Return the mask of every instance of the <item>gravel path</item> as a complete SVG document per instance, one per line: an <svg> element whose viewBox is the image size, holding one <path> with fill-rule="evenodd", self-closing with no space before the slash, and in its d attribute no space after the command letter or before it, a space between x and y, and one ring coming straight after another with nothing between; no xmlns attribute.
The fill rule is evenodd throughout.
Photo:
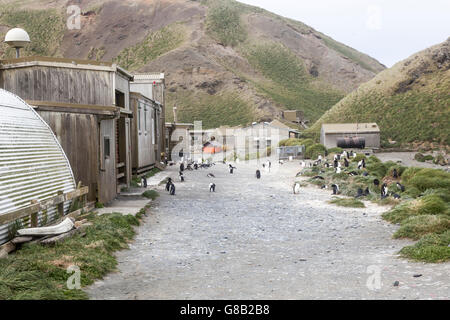
<svg viewBox="0 0 450 320"><path fill-rule="evenodd" d="M300 165L293 161L270 173L262 172L261 181L255 178L255 165L239 164L234 176L229 174L225 165L219 164L208 170L186 172L186 183L176 183L178 195L171 197L160 187L161 196L155 203L151 213L139 230L135 241L130 245L130 249L118 253L118 272L110 274L87 289L91 299L342 299L450 299L450 264L435 264L413 263L397 257L396 253L410 242L391 239L396 227L382 220L379 215L388 208L367 203L366 209L351 209L336 207L324 202L331 198L330 191L302 187L301 194L293 195L291 187ZM208 185L213 180L217 186L217 193L208 193ZM215 180L206 177L208 171L216 174ZM176 169L172 167L169 172L176 178ZM366 286L368 279L374 279L371 287ZM399 286L392 285L399 280Z"/></svg>

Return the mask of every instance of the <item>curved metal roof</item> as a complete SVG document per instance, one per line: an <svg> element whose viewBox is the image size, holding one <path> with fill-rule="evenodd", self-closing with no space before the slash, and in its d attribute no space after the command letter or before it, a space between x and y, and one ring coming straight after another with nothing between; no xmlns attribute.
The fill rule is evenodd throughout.
<svg viewBox="0 0 450 320"><path fill-rule="evenodd" d="M63 150L51 129L39 115L24 101L10 92L0 89L0 215L29 206L32 200L42 201L56 196L58 191L69 192L74 190L76 186L72 170L68 160ZM4 242L8 235L8 226L0 226L0 243ZM56 208L45 213L45 220L50 221L56 212Z"/></svg>

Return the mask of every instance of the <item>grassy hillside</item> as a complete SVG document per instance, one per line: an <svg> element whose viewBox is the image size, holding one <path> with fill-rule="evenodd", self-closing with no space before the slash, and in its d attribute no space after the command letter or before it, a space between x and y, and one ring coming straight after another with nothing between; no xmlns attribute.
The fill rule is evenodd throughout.
<svg viewBox="0 0 450 320"><path fill-rule="evenodd" d="M248 124L255 120L256 118L249 103L241 98L236 93L224 92L218 95L211 95L201 92L195 93L185 90L180 92L167 94L166 121L173 121L173 107L177 105L177 116L180 122L186 122L191 123L194 121L203 120L203 128L214 128L222 125L235 126L243 124Z"/></svg>
<svg viewBox="0 0 450 320"><path fill-rule="evenodd" d="M45 10L15 10L10 6L6 6L0 16L0 25L5 25L11 28L19 26L25 29L29 34L32 41L27 47L22 50L22 55L60 56L59 47L64 33L65 21L62 15L56 10L51 9ZM4 51L4 57L15 58L15 51L2 42L0 44L0 52ZM0 34L3 41L5 34Z"/></svg>
<svg viewBox="0 0 450 320"><path fill-rule="evenodd" d="M390 146L389 140L396 141L397 145L427 142L450 146L450 40L418 53L403 61L398 63L390 69L382 72L373 79L347 96L321 117L308 131L318 133L322 123L349 122L377 122L381 129L383 146Z"/></svg>
<svg viewBox="0 0 450 320"><path fill-rule="evenodd" d="M144 66L149 62L168 52L175 49L181 45L185 39L186 36L182 24L177 23L177 24L170 25L154 32L152 32L141 42L132 47L124 48L119 54L114 61L128 70L133 71L138 70Z"/></svg>
<svg viewBox="0 0 450 320"><path fill-rule="evenodd" d="M176 104L180 106L179 121L204 120L209 126L245 124L253 120L269 120L279 117L281 110L290 109L302 110L310 121L316 120L349 92L384 68L381 64L374 59L328 37L301 22L282 17L257 7L244 4L234 0L167 0L155 1L139 0L128 2L117 0L98 0L78 3L82 13L80 30L68 30L65 25L67 5L63 1L40 0L2 0L0 6L0 37L11 27L22 27L29 32L32 42L22 51L22 55L60 56L72 58L113 61L132 72L165 72L168 86L167 103L169 107L168 116L172 117L170 107ZM14 57L14 51L0 43L0 59ZM202 83L212 83L217 79L221 85L211 91L204 87ZM306 45L297 46L297 41Z"/></svg>
<svg viewBox="0 0 450 320"><path fill-rule="evenodd" d="M266 79L270 79L270 82L264 81L255 81L256 87L278 104L289 110L302 110L307 118L313 121L317 120L321 115L337 102L344 97L344 94L322 83L317 82L306 70L300 59L297 58L290 50L279 44L272 43L254 45L246 52L246 56L251 65L262 73Z"/></svg>

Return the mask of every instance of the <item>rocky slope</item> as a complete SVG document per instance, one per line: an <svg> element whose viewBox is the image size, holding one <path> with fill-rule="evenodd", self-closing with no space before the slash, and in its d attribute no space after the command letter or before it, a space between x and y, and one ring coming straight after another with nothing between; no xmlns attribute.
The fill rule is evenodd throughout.
<svg viewBox="0 0 450 320"><path fill-rule="evenodd" d="M378 122L382 133L382 143L385 147L402 145L407 145L418 148L436 148L450 145L450 38L444 42L417 53L382 72L343 99L321 117L309 131L318 134L322 123L349 122Z"/></svg>
<svg viewBox="0 0 450 320"><path fill-rule="evenodd" d="M301 109L311 121L315 121L327 110L347 94L386 68L375 60L326 36L302 23L281 17L261 9L230 0L191 1L187 0L87 0L69 1L27 0L23 1L5 0L0 3L0 37L11 27L18 26L24 27L31 35L33 42L26 50L28 54L34 54L116 61L122 66L134 72L159 71L166 73L168 87L167 102L167 113L169 121L172 116L171 108L176 105L179 111L179 119L183 121L204 120L205 127L244 124L257 119L272 119L280 116L280 111L284 109ZM70 30L66 27L67 7L72 4L78 5L82 12L80 30ZM7 57L14 53L3 45L0 49L0 56Z"/></svg>

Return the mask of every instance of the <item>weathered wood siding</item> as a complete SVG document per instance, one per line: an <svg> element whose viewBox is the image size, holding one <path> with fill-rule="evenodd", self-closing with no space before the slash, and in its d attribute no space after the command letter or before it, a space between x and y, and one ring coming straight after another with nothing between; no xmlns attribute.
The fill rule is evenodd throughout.
<svg viewBox="0 0 450 320"><path fill-rule="evenodd" d="M102 120L100 126L100 168L99 179L98 194L99 202L106 204L116 197L117 193L116 164L115 157L116 151L115 134L116 126L115 122L118 120L110 119L112 120ZM110 139L110 156L108 159L105 155L105 151L104 138L107 137Z"/></svg>
<svg viewBox="0 0 450 320"><path fill-rule="evenodd" d="M99 155L99 132L96 115L66 113L42 111L37 112L51 128L65 152L70 163L77 183L81 181L83 185L89 187L89 193L88 197L89 201L95 201L97 187Z"/></svg>
<svg viewBox="0 0 450 320"><path fill-rule="evenodd" d="M41 66L34 66L21 68L1 70L2 76L3 88L7 90L15 93L25 100L52 101L91 105L108 105L110 106L114 104L114 73L107 71L90 70Z"/></svg>

